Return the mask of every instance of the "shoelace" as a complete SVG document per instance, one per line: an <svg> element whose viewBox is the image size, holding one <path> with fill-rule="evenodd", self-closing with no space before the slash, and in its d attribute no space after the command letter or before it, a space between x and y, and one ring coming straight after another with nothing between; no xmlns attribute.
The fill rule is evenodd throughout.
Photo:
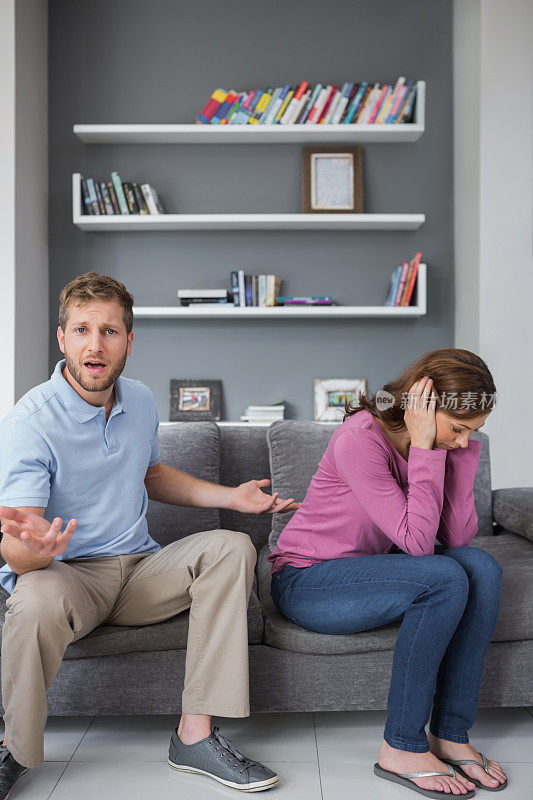
<svg viewBox="0 0 533 800"><path fill-rule="evenodd" d="M216 741L242 765L242 769L240 771L240 775L245 769L256 765L261 766L259 762L250 759L245 756L228 740L220 734L218 726L214 726L212 733ZM233 766L238 766L238 764L234 764Z"/></svg>

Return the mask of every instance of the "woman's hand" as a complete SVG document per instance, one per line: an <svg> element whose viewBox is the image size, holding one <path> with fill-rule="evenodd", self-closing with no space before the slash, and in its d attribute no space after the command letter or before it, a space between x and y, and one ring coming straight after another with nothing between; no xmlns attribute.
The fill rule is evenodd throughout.
<svg viewBox="0 0 533 800"><path fill-rule="evenodd" d="M407 406L405 410L404 419L411 441L411 446L419 447L425 449L433 449L436 437L436 418L435 414L436 404L436 394L432 392L433 386L431 378L426 376L414 383L409 393Z"/></svg>

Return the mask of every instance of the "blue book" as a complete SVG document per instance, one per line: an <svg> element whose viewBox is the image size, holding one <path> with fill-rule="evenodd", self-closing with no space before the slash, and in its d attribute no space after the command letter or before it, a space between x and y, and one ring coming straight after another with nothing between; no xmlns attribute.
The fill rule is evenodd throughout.
<svg viewBox="0 0 533 800"><path fill-rule="evenodd" d="M353 100L347 113L343 124L350 124L357 111L369 82L363 81L360 86Z"/></svg>
<svg viewBox="0 0 533 800"><path fill-rule="evenodd" d="M304 114L300 119L298 124L304 124L308 118L309 114L312 109L317 97L322 89L322 84L317 84L310 97L308 101L307 107Z"/></svg>
<svg viewBox="0 0 533 800"><path fill-rule="evenodd" d="M412 80L406 84L406 92L404 96L403 101L400 103L396 112L392 117L390 112L384 122L389 123L395 123L403 107L405 101L411 88L414 85Z"/></svg>
<svg viewBox="0 0 533 800"><path fill-rule="evenodd" d="M291 84L286 84L282 89L279 96L278 95L278 100L281 100L278 107L274 112L270 120L270 124L278 124L275 119L284 102L287 95L292 88Z"/></svg>
<svg viewBox="0 0 533 800"><path fill-rule="evenodd" d="M343 87L341 96L339 99L339 105L341 101L342 103L343 98L349 98L355 84L353 82L349 83L345 83ZM339 106L337 103L337 107L334 112L330 120L330 124L338 124L333 122L333 121L337 115L338 110Z"/></svg>
<svg viewBox="0 0 533 800"><path fill-rule="evenodd" d="M269 118L275 106L276 101L280 95L282 91L282 87L277 87L272 96L271 100L264 111L259 121L260 124L268 124Z"/></svg>
<svg viewBox="0 0 533 800"><path fill-rule="evenodd" d="M386 303L387 306L393 306L402 270L402 265L398 266L393 274L392 279L391 285Z"/></svg>

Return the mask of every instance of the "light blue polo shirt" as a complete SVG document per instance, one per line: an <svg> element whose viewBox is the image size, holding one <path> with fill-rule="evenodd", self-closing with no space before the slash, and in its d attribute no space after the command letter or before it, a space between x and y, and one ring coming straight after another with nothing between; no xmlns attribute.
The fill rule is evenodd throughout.
<svg viewBox="0 0 533 800"><path fill-rule="evenodd" d="M149 535L145 514L149 503L144 481L147 468L160 462L158 442L158 416L152 392L140 381L119 377L114 385L115 401L107 423L104 408L90 405L78 395L61 374L66 362L62 360L56 366L50 380L28 391L0 423L0 505L45 507L44 517L51 523L57 515L63 519L62 531L71 518L77 518L77 527L64 553L55 558L59 560L154 552L161 548ZM17 576L6 564L0 570L0 583L10 594L13 590Z"/></svg>

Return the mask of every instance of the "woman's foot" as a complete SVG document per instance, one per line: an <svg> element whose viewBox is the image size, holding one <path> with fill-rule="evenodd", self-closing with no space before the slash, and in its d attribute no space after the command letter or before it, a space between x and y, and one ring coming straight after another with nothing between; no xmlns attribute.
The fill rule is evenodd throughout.
<svg viewBox="0 0 533 800"><path fill-rule="evenodd" d="M428 739L431 752L441 759L463 760L470 759L474 759L481 763L482 759L480 754L474 748L470 743L462 744L439 738L428 732ZM461 769L470 776L490 788L496 787L506 781L506 776L500 764L497 762L489 760L487 766L491 775L489 776L482 767L474 764L461 765Z"/></svg>
<svg viewBox="0 0 533 800"><path fill-rule="evenodd" d="M447 772L449 767L430 751L423 753L416 753L392 748L387 742L383 740L378 757L378 762L381 767L399 774L430 771ZM475 785L468 780L457 774L456 778L444 776L409 779L425 790L441 791L446 794L462 795L474 789Z"/></svg>

